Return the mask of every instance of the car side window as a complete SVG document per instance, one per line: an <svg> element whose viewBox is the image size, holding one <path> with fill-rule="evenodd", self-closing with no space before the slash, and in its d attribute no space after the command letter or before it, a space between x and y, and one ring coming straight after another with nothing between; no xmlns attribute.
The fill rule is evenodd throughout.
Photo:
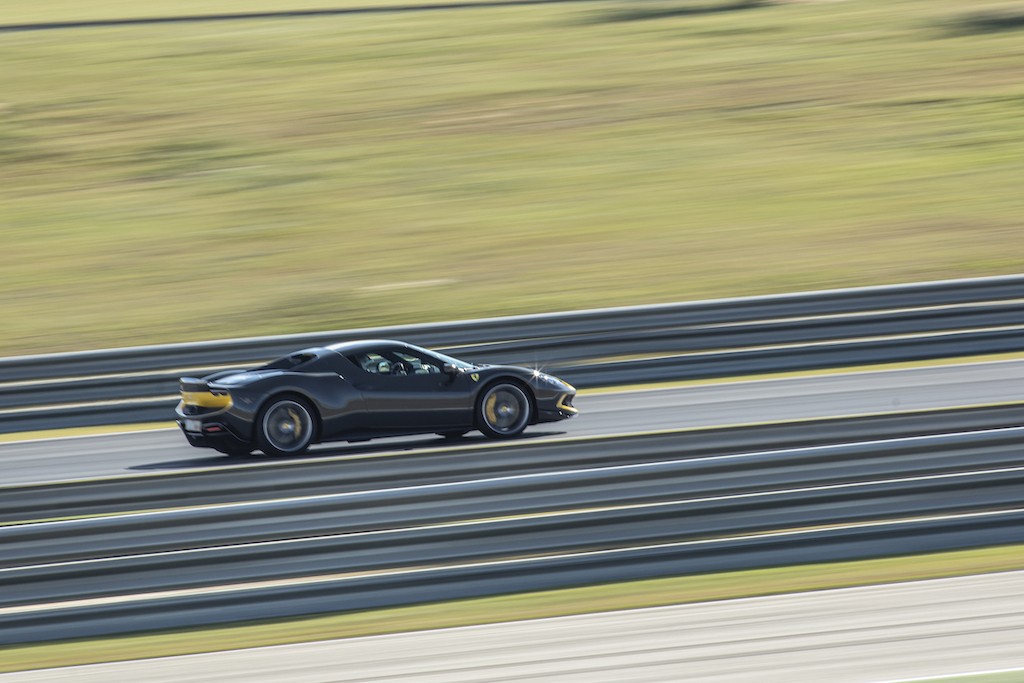
<svg viewBox="0 0 1024 683"><path fill-rule="evenodd" d="M441 374L442 370L435 360L417 355L404 351L396 351L394 355L397 357L408 374L420 375Z"/></svg>
<svg viewBox="0 0 1024 683"><path fill-rule="evenodd" d="M361 368L366 372L371 374L390 375L392 368L392 362L379 353L373 352L364 352L352 354L346 356L351 362Z"/></svg>
<svg viewBox="0 0 1024 683"><path fill-rule="evenodd" d="M376 351L368 351L350 354L346 356L350 361L368 373L374 375L398 377L420 375L438 375L444 371L437 359L405 350L385 349L381 348Z"/></svg>

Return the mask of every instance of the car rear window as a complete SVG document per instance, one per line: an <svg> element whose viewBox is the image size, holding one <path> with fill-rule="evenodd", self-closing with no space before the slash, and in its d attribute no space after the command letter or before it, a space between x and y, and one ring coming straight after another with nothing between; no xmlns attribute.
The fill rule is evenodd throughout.
<svg viewBox="0 0 1024 683"><path fill-rule="evenodd" d="M317 358L317 355L313 353L294 353L275 360L260 368L262 370L287 370L294 369Z"/></svg>

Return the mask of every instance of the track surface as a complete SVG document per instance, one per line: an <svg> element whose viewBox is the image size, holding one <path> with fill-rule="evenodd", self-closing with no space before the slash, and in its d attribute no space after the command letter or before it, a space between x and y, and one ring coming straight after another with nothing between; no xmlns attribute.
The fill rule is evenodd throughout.
<svg viewBox="0 0 1024 683"><path fill-rule="evenodd" d="M1024 377L1024 361L1004 361L991 363L746 382L671 389L637 391L585 397L576 400L582 415L568 422L533 427L526 433L530 439L555 439L570 436L600 435L685 427L708 426L903 410L911 410L1020 400ZM253 458L233 459L188 447L176 429L144 433L0 444L0 467L4 472L3 483L12 484L150 472L183 471L203 467L223 467L254 462ZM433 436L410 439L384 439L364 444L331 444L315 448L312 454L317 457L339 457L451 445ZM478 445L486 440L473 434L455 444ZM255 456L256 461L270 461L265 457Z"/></svg>
<svg viewBox="0 0 1024 683"><path fill-rule="evenodd" d="M554 441L566 432L535 430L532 438L472 449L434 439L324 448L307 462L197 456L174 431L5 446L38 480L68 477L68 463L83 465L82 475L163 471L184 476L77 483L35 491L7 489L9 509L47 511L35 520L70 514L70 519L3 527L1 574L10 588L0 605L6 625L0 643L80 637L343 610L357 610L450 599L669 575L891 555L1024 541L1019 405L912 415L903 411L1016 400L1024 362L1003 363L630 392L595 397L570 436L628 434L617 439ZM793 425L639 435L634 431L887 412L886 417ZM62 446L82 451L37 460L25 450L46 453ZM126 515L91 518L100 512L113 500ZM243 500L221 499L224 489L248 492ZM765 451L764 446L789 438L792 445ZM39 507L49 495L66 504Z"/></svg>
<svg viewBox="0 0 1024 683"><path fill-rule="evenodd" d="M531 621L108 664L0 676L4 683L59 680L90 682L144 680L153 683L218 681L224 683L372 681L443 683L522 680L596 683L626 681L829 681L835 683L878 681L1024 667L1024 571L1006 573Z"/></svg>

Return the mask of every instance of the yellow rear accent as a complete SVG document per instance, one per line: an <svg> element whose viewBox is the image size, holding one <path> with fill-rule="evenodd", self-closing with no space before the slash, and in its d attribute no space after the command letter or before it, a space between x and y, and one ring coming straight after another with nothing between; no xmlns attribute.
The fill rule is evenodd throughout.
<svg viewBox="0 0 1024 683"><path fill-rule="evenodd" d="M232 403L230 395L214 395L209 392L183 392L181 394L182 400L185 405L196 406L204 408L228 408Z"/></svg>

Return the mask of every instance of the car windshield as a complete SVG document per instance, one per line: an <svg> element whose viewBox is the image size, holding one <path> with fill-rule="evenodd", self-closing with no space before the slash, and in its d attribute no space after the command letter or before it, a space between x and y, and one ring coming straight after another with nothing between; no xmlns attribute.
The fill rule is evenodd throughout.
<svg viewBox="0 0 1024 683"><path fill-rule="evenodd" d="M435 356L442 360L445 363L450 363L462 369L471 369L479 367L471 363L454 358L438 352L430 352Z"/></svg>

